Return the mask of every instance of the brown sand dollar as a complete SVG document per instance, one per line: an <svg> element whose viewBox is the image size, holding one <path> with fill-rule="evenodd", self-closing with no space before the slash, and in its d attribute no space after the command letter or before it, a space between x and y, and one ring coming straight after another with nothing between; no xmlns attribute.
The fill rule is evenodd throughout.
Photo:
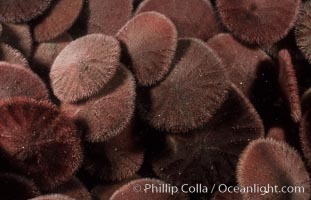
<svg viewBox="0 0 311 200"><path fill-rule="evenodd" d="M101 34L92 34L80 38L72 42L64 48L56 58L52 66L50 74L51 84L55 95L63 102L75 102L89 97L99 92L114 75L119 64L120 51L119 42L114 37Z"/></svg>

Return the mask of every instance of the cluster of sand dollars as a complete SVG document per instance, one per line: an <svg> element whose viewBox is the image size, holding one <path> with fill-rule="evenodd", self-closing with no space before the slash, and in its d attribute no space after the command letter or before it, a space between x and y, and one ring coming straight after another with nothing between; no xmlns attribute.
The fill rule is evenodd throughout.
<svg viewBox="0 0 311 200"><path fill-rule="evenodd" d="M280 199L309 200L311 192L310 181L308 170L311 166L311 88L311 72L309 64L311 57L311 1L289 0L278 1L236 0L87 0L12 0L0 3L0 199L9 200L29 199L38 200L132 200L239 199L263 199L262 193L185 193L146 192L142 189L147 185L161 187L166 184L177 186L202 184L209 188L223 184L244 187L256 185L294 186L304 187L304 192L290 194L277 192L265 194L264 199Z"/></svg>

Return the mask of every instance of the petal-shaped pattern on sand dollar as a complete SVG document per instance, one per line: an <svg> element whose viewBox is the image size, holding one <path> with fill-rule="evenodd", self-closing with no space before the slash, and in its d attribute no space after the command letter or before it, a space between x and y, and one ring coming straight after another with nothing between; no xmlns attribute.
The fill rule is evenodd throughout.
<svg viewBox="0 0 311 200"><path fill-rule="evenodd" d="M50 103L45 101L38 101L28 98L13 98L0 102L0 149L3 156L13 167L17 169L25 175L31 177L36 183L39 188L46 190L51 189L71 179L82 162L82 150L80 138L73 120L62 113L57 107Z"/></svg>
<svg viewBox="0 0 311 200"><path fill-rule="evenodd" d="M75 102L89 97L100 91L110 80L114 75L119 64L120 50L119 42L114 37L101 34L92 34L80 38L72 42L64 48L56 58L51 69L50 77L51 79L51 84L55 95L63 102Z"/></svg>

